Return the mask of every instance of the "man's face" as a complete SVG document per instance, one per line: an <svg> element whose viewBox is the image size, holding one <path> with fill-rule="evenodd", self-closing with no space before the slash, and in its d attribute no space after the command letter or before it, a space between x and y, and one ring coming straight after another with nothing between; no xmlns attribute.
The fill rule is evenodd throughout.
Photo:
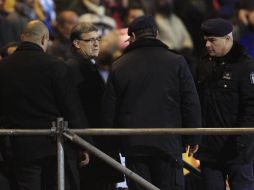
<svg viewBox="0 0 254 190"><path fill-rule="evenodd" d="M145 14L143 10L141 9L130 9L128 12L127 21L126 19L127 25L130 25L131 22L137 18L144 15Z"/></svg>
<svg viewBox="0 0 254 190"><path fill-rule="evenodd" d="M66 11L63 15L65 21L63 25L64 26L59 26L59 30L62 34L63 35L67 38L69 38L69 37L71 33L72 28L78 23L78 18L77 14L71 11Z"/></svg>
<svg viewBox="0 0 254 190"><path fill-rule="evenodd" d="M221 57L225 55L228 51L227 47L228 36L221 37L205 36L204 39L205 46L209 55L213 57Z"/></svg>
<svg viewBox="0 0 254 190"><path fill-rule="evenodd" d="M82 34L80 39L78 40L79 46L80 51L79 51L83 56L91 58L95 58L98 57L99 51L99 43L100 39L97 32L96 31L92 31L92 32Z"/></svg>
<svg viewBox="0 0 254 190"><path fill-rule="evenodd" d="M248 20L250 25L253 26L254 26L254 10L253 10L249 12L248 15Z"/></svg>

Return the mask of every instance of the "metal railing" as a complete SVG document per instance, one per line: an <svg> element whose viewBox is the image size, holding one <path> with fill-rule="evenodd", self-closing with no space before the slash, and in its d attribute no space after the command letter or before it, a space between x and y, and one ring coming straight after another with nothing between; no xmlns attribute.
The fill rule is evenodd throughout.
<svg viewBox="0 0 254 190"><path fill-rule="evenodd" d="M84 148L113 167L119 171L123 173L129 178L133 180L139 184L143 187L148 190L160 190L152 184L119 163L77 135L77 134L84 135L111 135L159 135L197 135L235 135L254 134L254 128L156 128L122 129L70 129L66 126L69 125L61 118L57 118L56 122L52 123L52 129L0 129L0 136L7 135L12 136L35 135L39 135L56 136L57 142L57 156L58 190L65 190L64 177L64 150L63 146L64 138L66 138Z"/></svg>

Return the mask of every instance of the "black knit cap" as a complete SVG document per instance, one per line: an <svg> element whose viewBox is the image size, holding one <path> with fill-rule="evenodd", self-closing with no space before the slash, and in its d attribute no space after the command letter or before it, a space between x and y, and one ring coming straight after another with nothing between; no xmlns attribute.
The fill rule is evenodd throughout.
<svg viewBox="0 0 254 190"><path fill-rule="evenodd" d="M209 19L205 21L202 23L201 28L202 31L205 36L209 36L222 37L232 32L233 28L232 24L228 21L224 19L220 18L215 18L213 19Z"/></svg>
<svg viewBox="0 0 254 190"><path fill-rule="evenodd" d="M135 33L141 30L150 29L151 29L152 32L156 33L157 29L157 26L155 21L153 17L151 16L139 16L141 17L136 18L130 25L128 28L128 35L131 36L133 32L134 33Z"/></svg>

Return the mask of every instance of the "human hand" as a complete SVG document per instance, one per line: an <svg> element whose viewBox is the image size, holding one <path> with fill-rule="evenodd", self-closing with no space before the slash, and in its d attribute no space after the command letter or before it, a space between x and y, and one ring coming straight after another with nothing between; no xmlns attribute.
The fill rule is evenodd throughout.
<svg viewBox="0 0 254 190"><path fill-rule="evenodd" d="M85 152L81 152L80 155L80 164L79 162L80 166L81 167L85 167L88 163L89 165L90 157L88 153L89 152L84 151Z"/></svg>
<svg viewBox="0 0 254 190"><path fill-rule="evenodd" d="M190 145L186 147L186 152L188 152L188 157L192 157L198 150L199 149L199 145Z"/></svg>

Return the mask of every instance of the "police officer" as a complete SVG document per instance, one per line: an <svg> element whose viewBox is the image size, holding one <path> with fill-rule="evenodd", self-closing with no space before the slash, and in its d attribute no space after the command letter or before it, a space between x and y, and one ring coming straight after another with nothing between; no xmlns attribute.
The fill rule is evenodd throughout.
<svg viewBox="0 0 254 190"><path fill-rule="evenodd" d="M202 58L202 62L198 70L198 85L201 101L203 122L203 126L209 128L217 127L221 128L250 127L254 127L254 62L245 51L241 45L233 41L232 31L234 27L227 21L219 17L214 19L210 19L202 23L201 28L204 34L204 40L207 54ZM229 187L234 190L253 190L253 168L252 164L254 148L253 135L237 135L233 136L221 135L212 135L203 138L198 156L201 161L202 176L206 190L225 190L226 186L225 180L228 176Z"/></svg>

